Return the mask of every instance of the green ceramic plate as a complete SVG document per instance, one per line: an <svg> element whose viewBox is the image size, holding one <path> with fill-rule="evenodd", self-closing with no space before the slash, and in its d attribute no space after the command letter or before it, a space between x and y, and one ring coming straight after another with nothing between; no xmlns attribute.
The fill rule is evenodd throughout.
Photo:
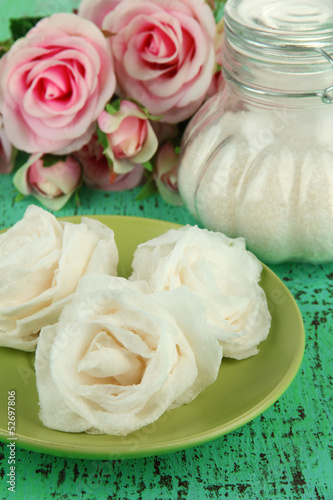
<svg viewBox="0 0 333 500"><path fill-rule="evenodd" d="M65 433L49 429L43 426L38 417L38 401L34 371L34 354L7 348L0 348L1 379L0 384L0 439L8 443L7 418L7 395L10 390L16 390L16 425L17 445L30 450L67 457L99 459L114 459L140 457L167 453L201 444L230 432L245 424L260 414L275 402L289 386L298 371L303 357L305 338L302 318L296 303L289 291L273 272L264 266L261 284L266 292L272 316L272 326L268 338L260 346L260 354L242 361L224 359L216 382L205 390L190 404L168 412L155 423L125 437ZM131 272L131 264L133 252L138 244L179 226L168 222L134 217L110 216L97 216L99 220L113 228L120 254L118 273L126 278ZM65 219L74 222L80 222L79 216Z"/></svg>

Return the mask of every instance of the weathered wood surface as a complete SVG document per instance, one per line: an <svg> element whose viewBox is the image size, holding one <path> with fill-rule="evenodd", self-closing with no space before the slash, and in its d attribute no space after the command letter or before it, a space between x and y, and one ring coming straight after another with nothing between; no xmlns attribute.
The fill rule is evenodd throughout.
<svg viewBox="0 0 333 500"><path fill-rule="evenodd" d="M122 461L109 461L64 459L17 449L17 498L74 499L92 500L101 498L121 500L130 499L203 499L226 498L233 500L254 499L281 500L333 500L332 391L333 320L332 315L333 291L333 264L320 265L285 264L272 266L273 271L283 280L293 294L300 308L305 324L307 338L305 355L300 371L289 388L274 405L254 420L236 431L210 443L191 449L164 456ZM161 199L151 198L141 203L135 202L133 193L106 194L83 190L82 205L78 210L72 202L58 215L87 214L117 214L138 215L168 220L181 223L194 223L184 208L176 208L166 205ZM31 200L27 199L16 203L10 177L0 176L0 228L8 227L20 219ZM3 447L1 456L0 477L0 498L11 498L6 489L7 448Z"/></svg>

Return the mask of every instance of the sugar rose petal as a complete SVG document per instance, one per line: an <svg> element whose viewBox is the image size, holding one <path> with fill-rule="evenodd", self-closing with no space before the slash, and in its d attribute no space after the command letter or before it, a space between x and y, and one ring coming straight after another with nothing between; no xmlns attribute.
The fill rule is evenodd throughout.
<svg viewBox="0 0 333 500"><path fill-rule="evenodd" d="M7 231L0 235L0 345L32 352L36 346L40 329L44 326L56 322L64 305L75 290L81 277L91 273L117 274L118 253L114 238L113 231L94 219L82 218L80 225L67 222L60 222L48 212L31 204L26 211L23 218Z"/></svg>
<svg viewBox="0 0 333 500"><path fill-rule="evenodd" d="M262 266L254 255L246 250L244 238L231 239L222 234L189 226L176 230L172 230L139 246L135 252L132 265L133 273L129 280L147 280L153 291L168 290L186 285L206 306L210 330L222 344L225 356L241 359L257 353L259 343L265 339L269 332L271 319L265 294L259 284Z"/></svg>
<svg viewBox="0 0 333 500"><path fill-rule="evenodd" d="M173 291L153 294L145 281L132 283L122 278L92 274L82 279L71 302L65 307L58 323L42 329L36 353L35 365L40 406L40 418L47 427L68 432L81 432L125 435L153 422L169 409L191 401L202 390L216 379L222 356L222 350L215 338L208 333L202 304L194 299L195 310L190 312L186 308L193 305L191 293L185 287ZM57 405L57 413L54 412L54 401Z"/></svg>

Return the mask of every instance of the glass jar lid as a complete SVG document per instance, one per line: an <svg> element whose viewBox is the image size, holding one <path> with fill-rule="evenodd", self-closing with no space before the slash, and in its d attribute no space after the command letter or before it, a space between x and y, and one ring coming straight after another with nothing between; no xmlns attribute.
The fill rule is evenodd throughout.
<svg viewBox="0 0 333 500"><path fill-rule="evenodd" d="M320 47L324 48L329 44L333 44L333 0L229 0L225 7L225 22L226 28L241 36L246 36L248 40L254 44L263 44L272 48L276 47L285 50L290 44L295 48Z"/></svg>
<svg viewBox="0 0 333 500"><path fill-rule="evenodd" d="M243 86L259 93L285 94L302 97L306 94L311 97L320 96L324 103L333 103L333 0L228 0L225 6L224 18L225 26L225 40L222 52L222 62L226 76Z"/></svg>

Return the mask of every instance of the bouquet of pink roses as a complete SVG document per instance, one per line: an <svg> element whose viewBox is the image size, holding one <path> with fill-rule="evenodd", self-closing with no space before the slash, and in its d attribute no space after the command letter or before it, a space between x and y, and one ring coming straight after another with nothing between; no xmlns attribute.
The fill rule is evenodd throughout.
<svg viewBox="0 0 333 500"><path fill-rule="evenodd" d="M0 45L0 174L14 172L13 183L22 195L32 195L48 208L54 210L60 209L83 183L94 189L113 191L125 190L143 185L139 198L158 191L165 200L176 205L182 203L177 190L177 166L182 133L187 122L208 97L220 89L222 82L219 52L223 30L221 16L223 1L214 3L201 0L82 0L77 13L60 13L41 19L23 19L12 22L12 39Z"/></svg>

